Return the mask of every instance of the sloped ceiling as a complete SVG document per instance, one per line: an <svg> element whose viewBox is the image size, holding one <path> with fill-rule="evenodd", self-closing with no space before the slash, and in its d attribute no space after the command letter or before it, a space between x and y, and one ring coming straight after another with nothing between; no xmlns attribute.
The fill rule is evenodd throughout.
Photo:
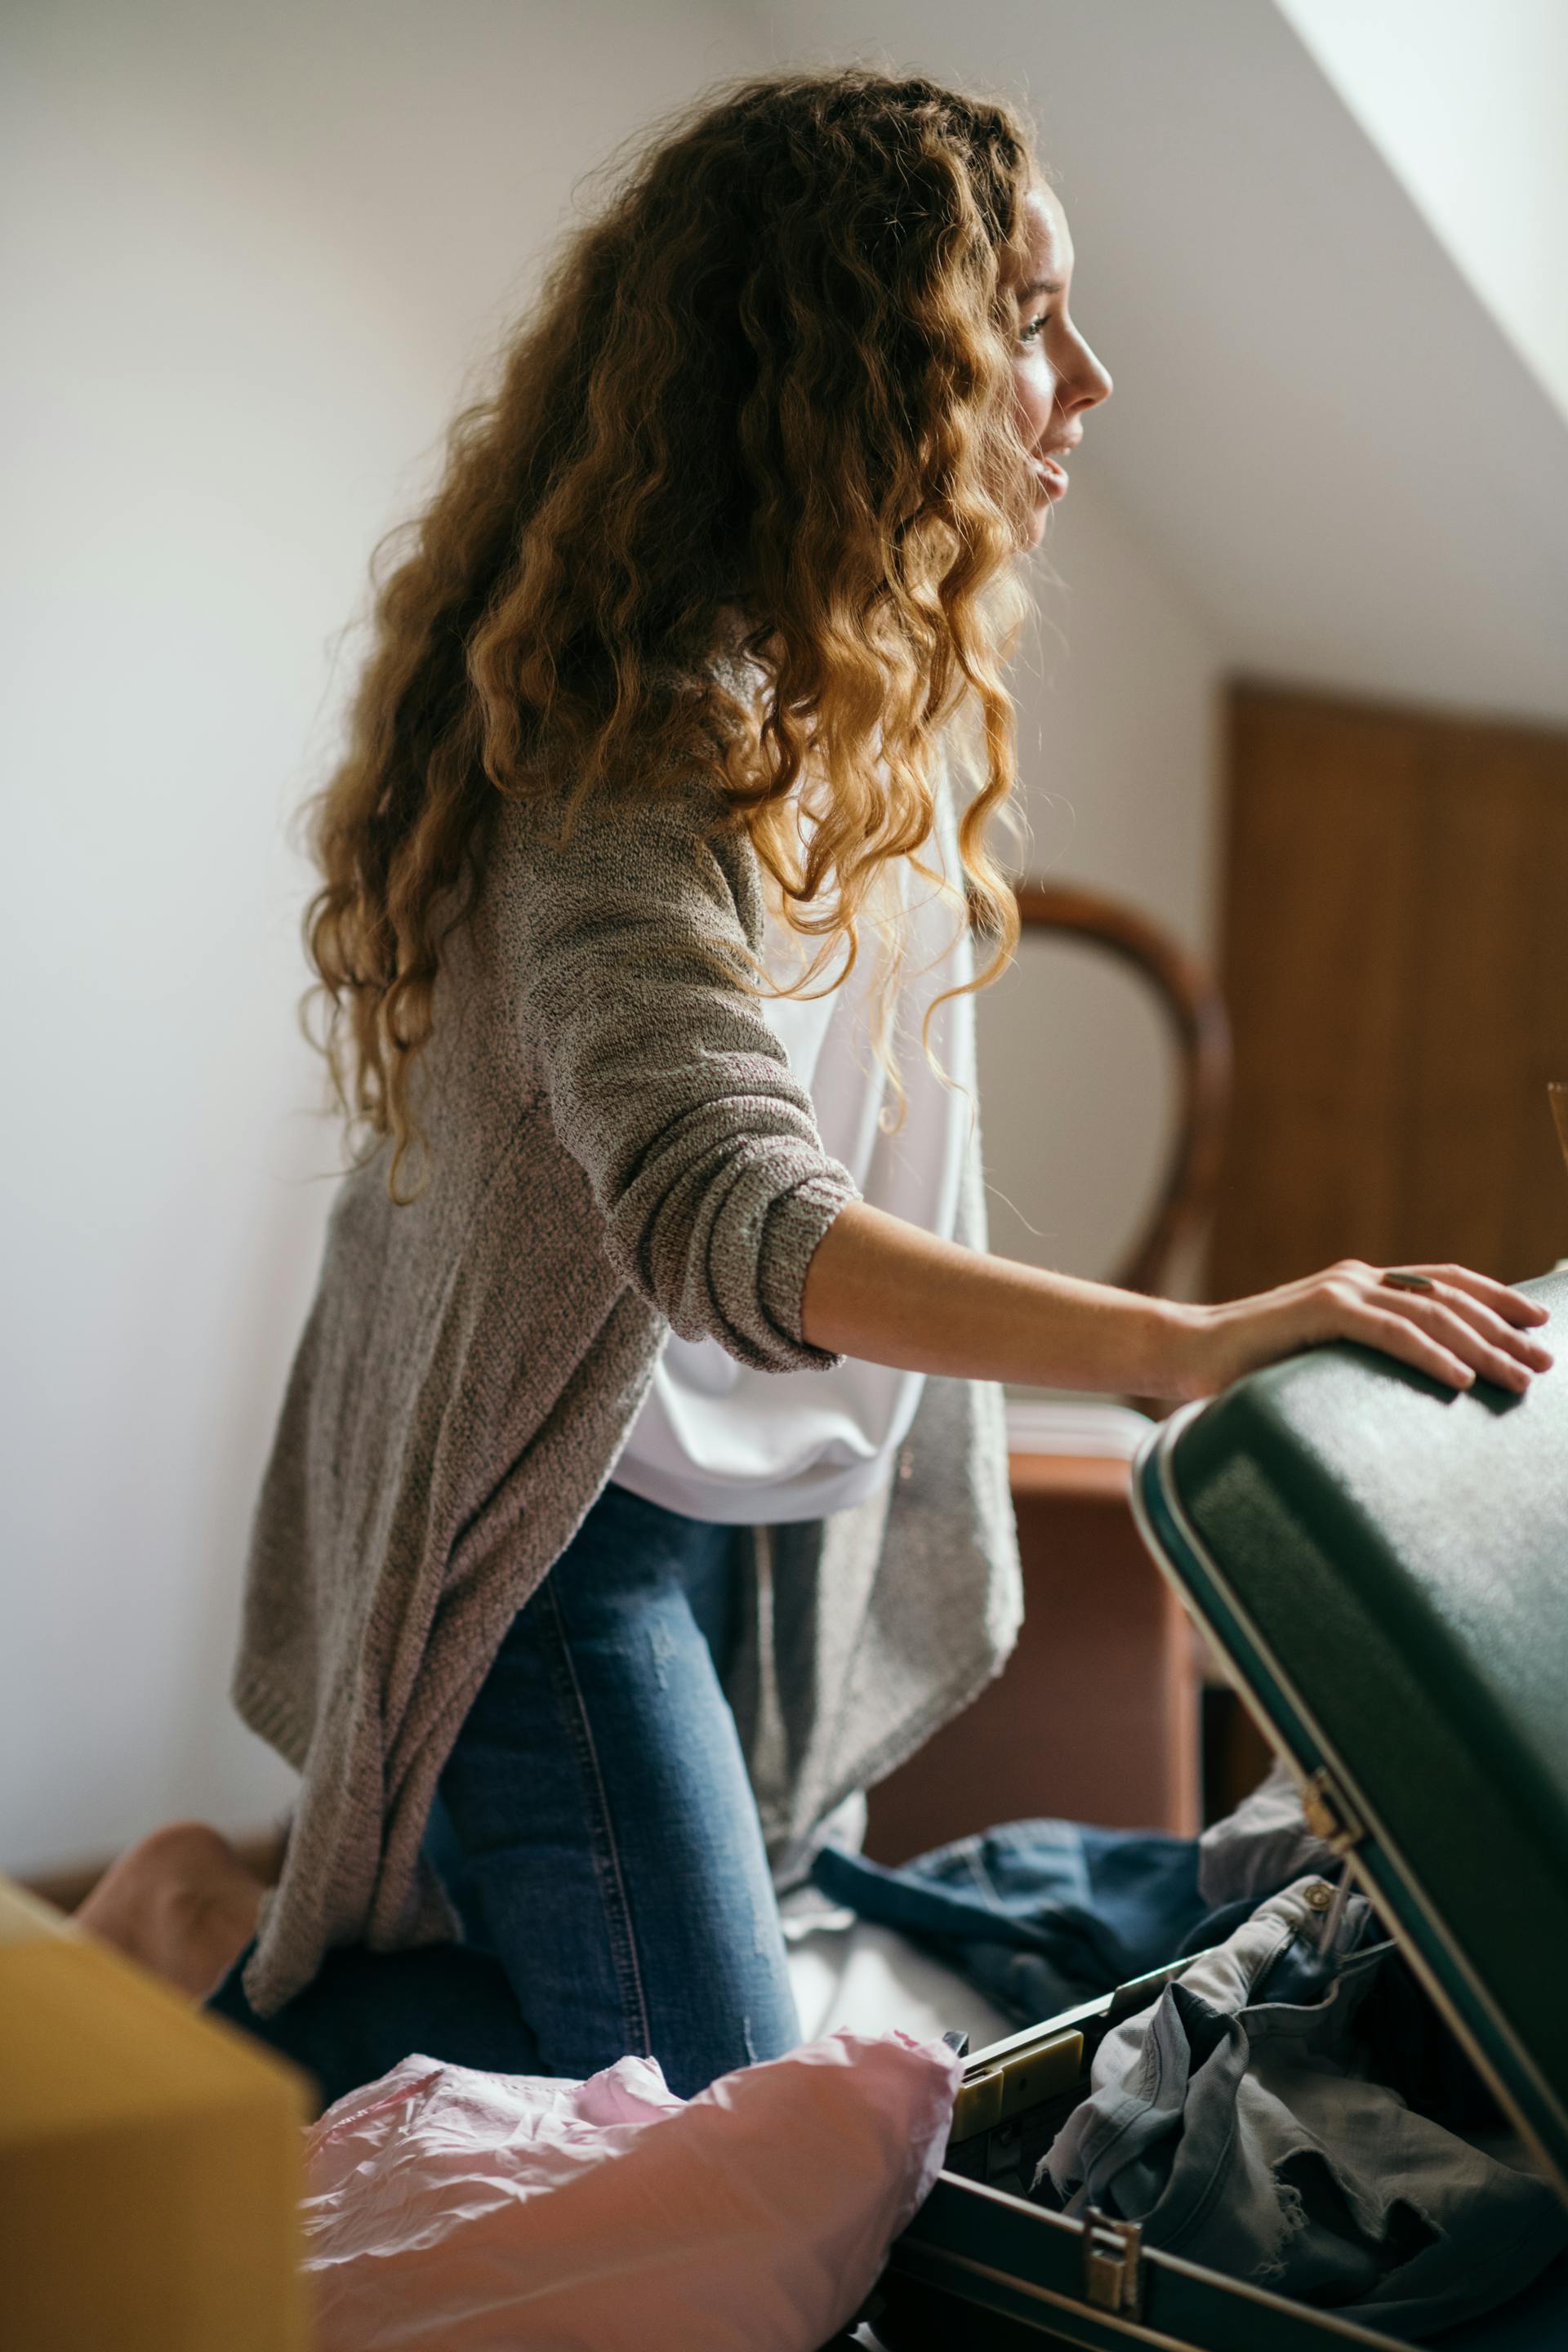
<svg viewBox="0 0 1568 2352"><path fill-rule="evenodd" d="M1068 210L1078 252L1075 312L1117 382L1076 466L1097 467L1154 554L1205 609L1229 668L1331 688L1568 722L1568 423L1508 341L1294 32L1266 0L858 0L847 8L797 0L760 10L781 58L872 57L1025 95Z"/></svg>
<svg viewBox="0 0 1568 2352"><path fill-rule="evenodd" d="M1559 0L1272 0L1405 184L1435 232L1560 408L1568 413L1568 307L1563 296L1568 222L1568 11Z"/></svg>

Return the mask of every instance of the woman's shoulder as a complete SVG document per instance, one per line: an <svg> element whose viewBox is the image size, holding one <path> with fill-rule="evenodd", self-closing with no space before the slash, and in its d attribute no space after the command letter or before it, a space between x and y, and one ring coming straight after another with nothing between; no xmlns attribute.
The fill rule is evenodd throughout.
<svg viewBox="0 0 1568 2352"><path fill-rule="evenodd" d="M749 835L712 776L673 766L667 773L622 789L602 784L583 795L568 781L543 774L524 792L506 794L487 859L488 895L521 911L639 902L676 929L738 926L749 939L760 935L763 919L762 872Z"/></svg>

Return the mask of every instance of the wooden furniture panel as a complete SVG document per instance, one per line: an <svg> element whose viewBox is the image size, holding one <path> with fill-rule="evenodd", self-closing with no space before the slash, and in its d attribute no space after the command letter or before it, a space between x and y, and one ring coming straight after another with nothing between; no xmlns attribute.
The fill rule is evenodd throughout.
<svg viewBox="0 0 1568 2352"><path fill-rule="evenodd" d="M1360 705L1247 685L1232 692L1223 979L1235 1032L1234 1105L1210 1260L1213 1296L1241 1296L1351 1255L1383 1263L1452 1258L1512 1280L1543 1270L1568 1251L1568 1191L1546 1101L1547 1080L1568 1077L1568 737L1547 730Z"/></svg>

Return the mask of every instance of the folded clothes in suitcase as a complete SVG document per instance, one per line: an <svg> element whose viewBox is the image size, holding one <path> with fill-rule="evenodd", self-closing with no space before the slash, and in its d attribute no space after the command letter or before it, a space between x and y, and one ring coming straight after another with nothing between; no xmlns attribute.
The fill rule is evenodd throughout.
<svg viewBox="0 0 1568 2352"><path fill-rule="evenodd" d="M1298 1948L1310 1950L1310 1914L1321 1915L1323 1948L1391 1937L1397 1973L1497 2123L1512 2128L1513 2152L1568 2205L1568 1363L1537 1378L1522 1398L1486 1386L1456 1393L1373 1351L1336 1344L1270 1367L1152 1431L1135 1468L1134 1506L1143 1534L1296 1780L1334 1869L1281 1896ZM1085 2184L1114 2179L1105 2147L1144 2118L1089 2112L1091 2063L1102 2080L1121 2042L1213 2011L1166 1993L1187 1976L1212 1998L1214 1958L1184 1960L978 2054L964 2079L947 2169L892 2254L876 2328L890 2347L1159 2344L1185 2352L1285 2352L1335 2341L1389 2346L1420 2332L1404 2317L1348 2316L1331 2283L1303 2301L1161 2246L1157 2221L1086 2203ZM1430 2340L1484 2352L1568 2347L1568 2263L1542 2262L1540 2227L1486 2243L1484 2294L1494 2302L1517 2263L1519 2296ZM1521 1286L1568 1322L1568 1275Z"/></svg>

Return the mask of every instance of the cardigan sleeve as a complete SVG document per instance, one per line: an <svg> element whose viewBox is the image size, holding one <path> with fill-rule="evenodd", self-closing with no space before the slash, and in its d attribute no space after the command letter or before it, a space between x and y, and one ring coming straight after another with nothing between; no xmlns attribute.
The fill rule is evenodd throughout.
<svg viewBox="0 0 1568 2352"><path fill-rule="evenodd" d="M847 1171L824 1151L811 1102L748 982L748 929L757 928L754 868L745 843L715 834L712 795L675 786L656 802L590 801L562 841L558 803L509 803L505 900L499 912L518 1004L561 1140L586 1171L603 1217L611 1260L687 1339L710 1336L742 1363L771 1370L829 1367L841 1360L803 1339L800 1306L809 1259L839 1210L858 1192Z"/></svg>

